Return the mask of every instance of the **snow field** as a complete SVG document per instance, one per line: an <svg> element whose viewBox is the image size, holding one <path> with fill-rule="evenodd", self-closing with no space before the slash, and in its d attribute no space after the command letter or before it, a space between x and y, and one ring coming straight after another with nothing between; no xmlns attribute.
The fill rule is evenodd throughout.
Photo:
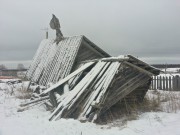
<svg viewBox="0 0 180 135"><path fill-rule="evenodd" d="M171 134L176 135L180 135L180 112L178 106L175 109L172 107L175 101L178 105L180 104L179 100L180 92L173 92L173 94L167 91L155 91L149 90L147 95L149 99L156 98L160 98L160 109L163 111L155 112L149 112L141 113L136 120L127 121L125 124L121 125L121 119L115 120L114 122L107 125L97 125L93 123L82 123L77 120L69 119L62 119L55 121L49 122L48 118L52 112L46 111L45 106L41 104L32 107L25 111L21 112L17 112L20 103L25 101L23 99L19 99L14 96L9 94L10 89L11 87L5 83L0 83L0 135L90 135L94 134L99 135L125 135L123 134L130 135L167 135ZM173 109L167 109L168 107Z"/></svg>

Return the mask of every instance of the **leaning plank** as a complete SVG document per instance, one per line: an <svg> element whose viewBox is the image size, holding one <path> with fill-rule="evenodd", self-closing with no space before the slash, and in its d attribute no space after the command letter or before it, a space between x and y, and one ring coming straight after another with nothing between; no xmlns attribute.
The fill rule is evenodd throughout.
<svg viewBox="0 0 180 135"><path fill-rule="evenodd" d="M95 90L95 86L98 86L99 86L99 88L101 87L98 85L100 85L104 84L102 83L104 78L103 79L102 75L105 76L106 74L106 71L104 70L108 70L107 69L110 64L110 62L107 62L107 63L96 78L94 82L92 84L90 88L91 89L93 89L94 90L88 98L83 106L83 111L84 109L87 105L87 104L92 101L89 100L94 100L95 96L97 95L98 91L96 90L97 88ZM104 73L105 75L103 75Z"/></svg>
<svg viewBox="0 0 180 135"><path fill-rule="evenodd" d="M84 104L83 108L83 111L80 116L80 117L84 117L84 116L87 111L87 110L91 110L88 108L92 108L90 105L97 96L103 86L107 76L108 76L108 74L110 71L111 67L109 67L103 75L102 78L101 76L98 82L96 82L96 85L91 89L94 89L94 93L93 91L92 96L88 97L90 98L86 100L88 101ZM83 119L81 118L80 118L78 119Z"/></svg>
<svg viewBox="0 0 180 135"><path fill-rule="evenodd" d="M98 59L96 59L83 61L80 63L94 62L102 61L107 62L114 62L118 61L121 62L129 60L130 59L126 56L122 56L124 57L120 56L118 57L113 57Z"/></svg>
<svg viewBox="0 0 180 135"><path fill-rule="evenodd" d="M59 86L67 81L76 75L89 67L93 64L94 64L94 62L90 62L84 65L80 68L69 75L63 79L61 80L57 83L51 87L41 93L40 95L45 94L53 90Z"/></svg>
<svg viewBox="0 0 180 135"><path fill-rule="evenodd" d="M102 98L107 90L107 89L109 85L109 84L113 78L115 74L116 73L118 68L120 64L119 62L115 62L111 64L111 65L106 72L103 77L102 76L103 81L99 87L98 85L98 87L93 94L94 95L83 110L83 112L82 112L80 117L78 118L81 119L84 117L87 118L87 117L92 110L92 103L99 104Z"/></svg>
<svg viewBox="0 0 180 135"><path fill-rule="evenodd" d="M86 75L82 81L79 81L81 82L77 84L74 89L70 91L69 95L61 102L51 115L49 119L49 120L53 120L52 119L54 116L55 115L58 113L58 115L54 118L57 119L60 115L61 117L62 111L66 110L63 108L67 108L69 103L76 97L79 92L85 88L86 88L88 82L89 85L90 81L89 79L92 78L92 77L94 73L96 69L97 71L97 67L99 70L100 68L101 67L103 63L99 62L101 63L95 65L95 67L93 67L93 69Z"/></svg>
<svg viewBox="0 0 180 135"><path fill-rule="evenodd" d="M20 106L26 106L30 104L34 103L48 99L49 99L49 96L44 96L46 97L42 97L32 101L25 103L20 104Z"/></svg>
<svg viewBox="0 0 180 135"><path fill-rule="evenodd" d="M97 76L102 69L105 65L106 63L103 62L99 64L99 67L95 68L97 67L94 67L94 71L92 71L92 73L90 77L88 79L87 77L87 82L84 86L82 90L81 90L79 94L78 92L78 95L72 100L74 100L69 107L70 108L75 102L82 94L85 89L86 91L86 89L89 85L94 79L96 76L97 78Z"/></svg>

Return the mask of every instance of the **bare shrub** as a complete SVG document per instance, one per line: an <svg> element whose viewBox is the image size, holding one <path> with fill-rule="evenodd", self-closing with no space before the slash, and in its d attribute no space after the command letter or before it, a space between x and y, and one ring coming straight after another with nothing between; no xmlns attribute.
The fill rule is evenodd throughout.
<svg viewBox="0 0 180 135"><path fill-rule="evenodd" d="M151 91L151 94L147 95L146 96L145 103L147 99L149 103L150 102L152 103L148 104L151 106L149 106L152 111L155 111L157 109L161 111L168 112L168 113L173 112L178 112L176 111L180 110L180 92L174 91L162 91L158 90L160 91L154 90L156 91Z"/></svg>
<svg viewBox="0 0 180 135"><path fill-rule="evenodd" d="M164 92L162 98L163 103L162 104L163 111L170 113L168 112L174 112L176 113L179 109L180 111L180 92L167 91L169 92Z"/></svg>
<svg viewBox="0 0 180 135"><path fill-rule="evenodd" d="M137 120L139 117L139 115L145 112L155 112L159 111L164 112L168 112L168 113L172 112L176 113L179 109L180 111L180 91L167 91L153 90L149 90L144 99L143 102L137 102L135 99L134 101L131 97L131 102L127 102L125 99L121 101L115 105L110 108L104 115L100 116L97 122L99 124L103 124L101 125L108 124L109 127L122 127L126 126L127 122L133 120Z"/></svg>
<svg viewBox="0 0 180 135"><path fill-rule="evenodd" d="M19 99L30 99L32 95L32 92L22 88L18 88L20 89L17 89L15 93L15 97Z"/></svg>

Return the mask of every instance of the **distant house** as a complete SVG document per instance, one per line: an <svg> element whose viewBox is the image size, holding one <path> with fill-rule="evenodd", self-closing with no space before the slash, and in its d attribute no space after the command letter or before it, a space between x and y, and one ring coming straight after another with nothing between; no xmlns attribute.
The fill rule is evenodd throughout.
<svg viewBox="0 0 180 135"><path fill-rule="evenodd" d="M49 39L45 39L41 42L39 47L34 57L32 62L26 75L27 78L34 82L37 82L38 84L46 86L47 84L51 82L55 83L59 80L65 77L73 71L79 67L82 61L107 57L110 57L110 55L97 46L92 42L84 36L74 36L72 37L66 37L61 41L60 41L58 45L54 42L54 40Z"/></svg>

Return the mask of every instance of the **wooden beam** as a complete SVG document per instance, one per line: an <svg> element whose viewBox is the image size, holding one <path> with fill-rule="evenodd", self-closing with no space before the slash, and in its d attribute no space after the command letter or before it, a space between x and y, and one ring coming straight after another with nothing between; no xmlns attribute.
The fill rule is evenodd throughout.
<svg viewBox="0 0 180 135"><path fill-rule="evenodd" d="M153 76L154 74L146 70L135 65L129 62L125 61L123 63L128 65L140 71L141 72L142 72L149 75L149 76Z"/></svg>
<svg viewBox="0 0 180 135"><path fill-rule="evenodd" d="M121 62L129 60L129 58L127 57L121 58L123 57L109 57L107 58L97 59L82 61L81 63L95 62L101 61L108 62L116 62L117 61Z"/></svg>

